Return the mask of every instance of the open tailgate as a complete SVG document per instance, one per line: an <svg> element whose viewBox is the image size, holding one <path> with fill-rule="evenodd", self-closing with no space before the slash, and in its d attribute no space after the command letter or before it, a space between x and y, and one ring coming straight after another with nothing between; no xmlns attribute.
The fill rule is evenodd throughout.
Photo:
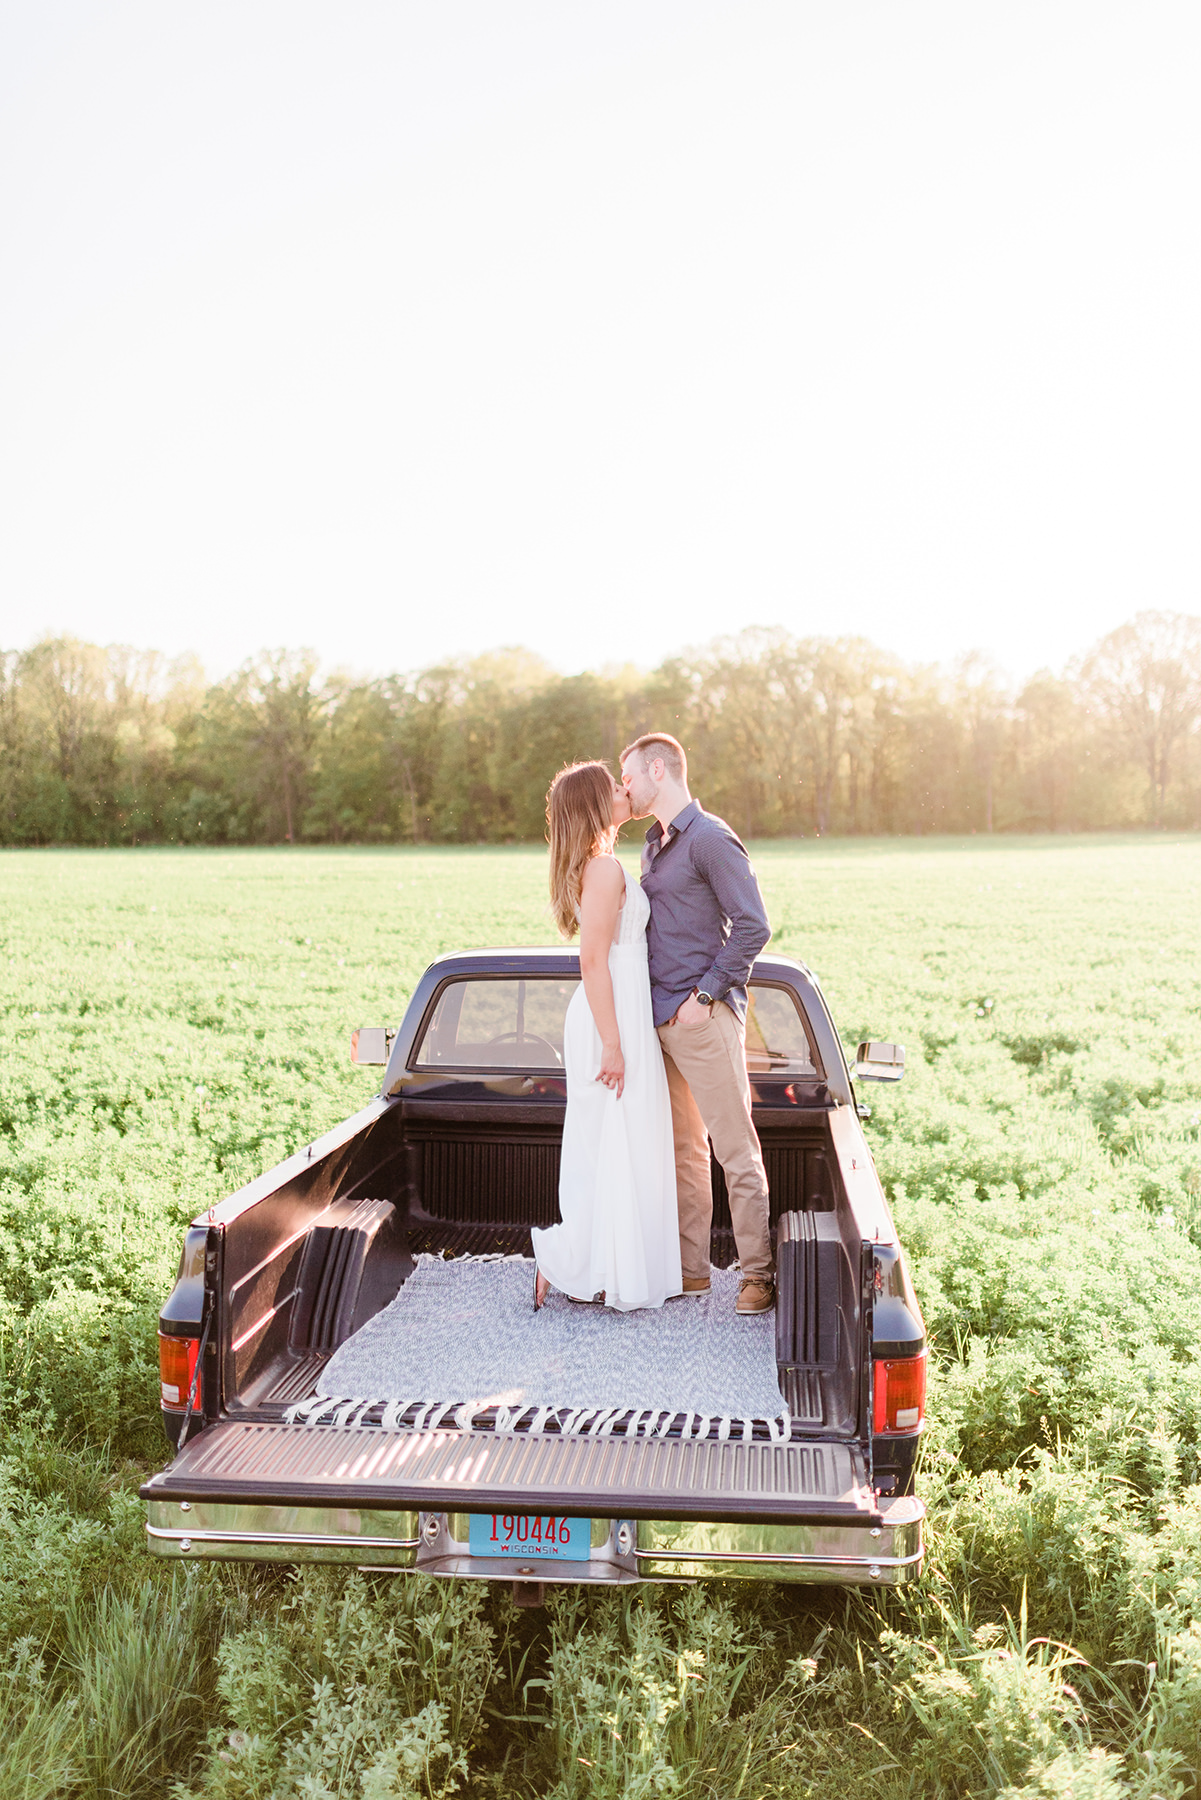
<svg viewBox="0 0 1201 1800"><path fill-rule="evenodd" d="M296 1507L389 1509L432 1512L550 1512L613 1517L877 1526L881 1520L859 1444L841 1442L748 1442L664 1439L647 1440L445 1430L407 1433L229 1420L213 1423L187 1444L169 1468L151 1478L140 1490L144 1499Z"/></svg>

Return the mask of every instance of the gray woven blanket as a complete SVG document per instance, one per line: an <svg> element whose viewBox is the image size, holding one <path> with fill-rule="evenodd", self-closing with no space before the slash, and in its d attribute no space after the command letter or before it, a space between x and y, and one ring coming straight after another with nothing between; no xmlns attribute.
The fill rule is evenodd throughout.
<svg viewBox="0 0 1201 1800"><path fill-rule="evenodd" d="M712 1269L712 1294L702 1299L678 1299L654 1310L620 1313L598 1306L580 1306L553 1292L538 1314L532 1308L533 1261L525 1258L444 1260L423 1254L395 1300L338 1349L320 1374L316 1392L329 1399L485 1406L663 1410L736 1420L779 1418L784 1408L776 1377L773 1313L747 1318L735 1315L739 1273Z"/></svg>

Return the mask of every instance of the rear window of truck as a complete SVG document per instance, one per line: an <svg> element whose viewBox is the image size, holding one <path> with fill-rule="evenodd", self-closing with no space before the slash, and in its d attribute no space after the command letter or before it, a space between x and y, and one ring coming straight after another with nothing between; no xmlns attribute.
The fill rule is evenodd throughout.
<svg viewBox="0 0 1201 1800"><path fill-rule="evenodd" d="M441 992L417 1049L414 1067L424 1068L548 1070L562 1067L564 1017L569 1003L580 983L575 979L506 977L452 980Z"/></svg>
<svg viewBox="0 0 1201 1800"><path fill-rule="evenodd" d="M788 989L752 981L748 989L748 1011L746 1029L746 1060L749 1074L781 1073L793 1076L817 1076L820 1072L804 1020L794 997Z"/></svg>
<svg viewBox="0 0 1201 1800"><path fill-rule="evenodd" d="M450 981L439 993L410 1065L418 1069L553 1071L562 1067L564 1016L580 982L559 977L506 977L475 979L468 977ZM787 988L752 981L749 991L746 1045L748 1071L753 1075L777 1073L799 1076L820 1075L800 1008Z"/></svg>

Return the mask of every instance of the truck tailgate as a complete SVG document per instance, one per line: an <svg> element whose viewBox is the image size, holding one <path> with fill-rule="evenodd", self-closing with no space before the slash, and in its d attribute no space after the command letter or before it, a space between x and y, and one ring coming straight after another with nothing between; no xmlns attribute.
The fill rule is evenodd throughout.
<svg viewBox="0 0 1201 1800"><path fill-rule="evenodd" d="M659 1439L649 1440L447 1430L405 1433L229 1420L212 1423L187 1444L170 1467L152 1478L140 1490L145 1500L451 1512L551 1513L609 1517L877 1526L882 1521L859 1444L842 1442L749 1442Z"/></svg>

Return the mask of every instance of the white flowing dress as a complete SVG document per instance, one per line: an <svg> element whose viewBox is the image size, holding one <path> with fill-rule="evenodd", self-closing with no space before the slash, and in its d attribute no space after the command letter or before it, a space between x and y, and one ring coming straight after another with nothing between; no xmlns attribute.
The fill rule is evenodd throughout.
<svg viewBox="0 0 1201 1800"><path fill-rule="evenodd" d="M608 960L625 1068L625 1088L621 1098L597 1081L602 1044L581 982L567 1009L563 1034L567 1097L559 1188L560 1224L531 1232L538 1267L557 1290L585 1301L604 1291L607 1305L623 1311L659 1306L682 1290L674 1153L670 1101L661 1048L653 1025L646 942L649 903L640 885L623 869L626 893Z"/></svg>

